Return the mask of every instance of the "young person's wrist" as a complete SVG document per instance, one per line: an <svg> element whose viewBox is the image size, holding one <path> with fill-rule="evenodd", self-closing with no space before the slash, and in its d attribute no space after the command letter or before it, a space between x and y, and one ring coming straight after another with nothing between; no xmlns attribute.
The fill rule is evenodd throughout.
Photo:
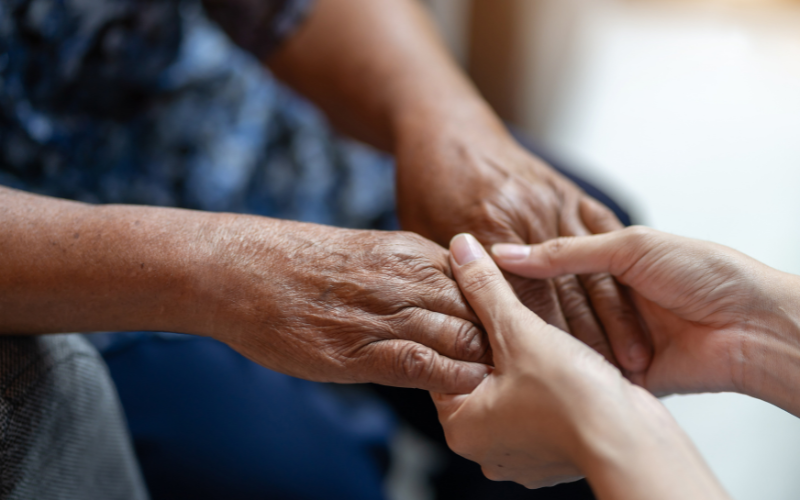
<svg viewBox="0 0 800 500"><path fill-rule="evenodd" d="M727 497L691 442L661 402L641 388L631 386L625 403L617 408L619 417L602 425L594 425L589 433L584 433L576 462L600 500L620 500L644 498L661 499L723 499Z"/></svg>
<svg viewBox="0 0 800 500"><path fill-rule="evenodd" d="M742 359L742 385L737 391L773 404L795 415L800 417L800 395L796 392L800 382L800 302L800 277L782 272L770 270L769 275L765 277L762 287L766 298L762 300L764 312L753 319L751 330L743 332L744 337Z"/></svg>

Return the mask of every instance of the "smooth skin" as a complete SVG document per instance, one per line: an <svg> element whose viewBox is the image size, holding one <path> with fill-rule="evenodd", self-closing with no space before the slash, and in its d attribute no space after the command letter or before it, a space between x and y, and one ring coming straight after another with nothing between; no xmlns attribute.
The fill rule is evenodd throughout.
<svg viewBox="0 0 800 500"><path fill-rule="evenodd" d="M574 480L585 475L600 500L655 499L724 499L728 498L691 443L659 401L645 390L629 382L620 371L588 346L545 322L521 304L498 268L479 243L470 234L456 236L451 244L451 257L454 275L466 297L485 327L494 353L494 369L472 393L463 395L432 394L450 447L457 453L480 464L487 477L496 480L513 480L532 489Z"/></svg>
<svg viewBox="0 0 800 500"><path fill-rule="evenodd" d="M629 288L652 343L654 356L650 366L635 382L657 395L729 391L750 395L776 405L800 417L800 399L797 394L800 381L800 316L800 278L771 268L735 250L716 244L667 234L641 227L632 227L619 232L585 238L563 238L534 246L496 245L492 252L500 266L509 272L528 277L551 277L564 273L609 272Z"/></svg>
<svg viewBox="0 0 800 500"><path fill-rule="evenodd" d="M495 369L474 392L464 395L433 394L449 444L457 452L480 463L488 477L538 487L585 475L600 499L642 498L701 499L728 498L682 431L650 391L660 394L723 391L739 392L770 402L800 417L797 391L800 381L800 277L775 270L739 252L717 244L671 235L640 226L602 235L555 239L539 245L496 244L491 250L495 260L505 270L524 277L543 278L569 273L607 272L629 288L653 345L654 360L635 384L584 345L540 320L516 301L482 246L468 235L458 236L451 244L452 271L466 297L486 328L494 354Z"/></svg>
<svg viewBox="0 0 800 500"><path fill-rule="evenodd" d="M475 319L451 280L445 249L406 233L359 232L248 216L129 206L90 206L0 189L0 332L7 334L77 331L161 330L208 335L225 342L269 368L313 380L344 382L374 382L448 392L468 392L480 382L490 355L485 338L474 326ZM456 231L473 231L486 244L501 242L534 243L564 235L579 235L620 228L609 211L595 206L588 218L578 212L584 193L520 148L445 51L423 9L416 0L319 0L302 28L264 63L287 83L316 102L341 130L393 153L397 157L398 210L404 227L444 245ZM521 298L548 321L572 333L633 374L640 372L650 363L644 336L631 306L607 273L578 279L573 276L551 280L513 279ZM247 15L247 4L237 3L238 15Z"/></svg>

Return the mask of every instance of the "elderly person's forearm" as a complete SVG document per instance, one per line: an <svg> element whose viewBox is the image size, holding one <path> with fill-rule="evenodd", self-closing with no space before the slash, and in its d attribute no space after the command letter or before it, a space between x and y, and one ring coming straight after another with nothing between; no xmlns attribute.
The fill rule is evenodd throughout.
<svg viewBox="0 0 800 500"><path fill-rule="evenodd" d="M2 220L0 275L0 332L17 334L121 330L165 330L201 333L205 313L196 294L200 288L189 268L209 252L208 243L203 237L209 231L214 215L182 210L126 206L97 206L33 195L0 187L0 212Z"/></svg>
<svg viewBox="0 0 800 500"><path fill-rule="evenodd" d="M488 371L483 363L492 358L475 318L449 275L447 251L434 243L409 233L351 230L252 216L133 206L92 206L0 188L0 216L3 222L0 237L0 332L10 334L136 330L159 330L212 336L266 367L298 377L318 381L348 383L370 382L447 391L471 390Z"/></svg>
<svg viewBox="0 0 800 500"><path fill-rule="evenodd" d="M429 129L457 124L461 127L470 124L495 127L502 131L502 125L446 51L424 7L416 0L318 0L306 23L267 63L278 76L319 105L340 129L386 150L393 151L399 135L422 133Z"/></svg>

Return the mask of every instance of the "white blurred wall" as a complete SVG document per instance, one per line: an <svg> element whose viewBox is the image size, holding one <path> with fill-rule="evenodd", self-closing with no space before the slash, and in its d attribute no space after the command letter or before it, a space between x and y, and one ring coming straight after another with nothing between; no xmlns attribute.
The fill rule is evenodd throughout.
<svg viewBox="0 0 800 500"><path fill-rule="evenodd" d="M731 2L599 0L530 0L530 19L526 19L525 97L523 126L630 207L639 221L662 230L727 244L784 271L800 274L800 7L778 7L766 1L731 7ZM729 491L738 500L791 500L800 498L800 420L780 410L744 396L726 394L668 398L666 404L687 431ZM432 0L442 5L467 0Z"/></svg>

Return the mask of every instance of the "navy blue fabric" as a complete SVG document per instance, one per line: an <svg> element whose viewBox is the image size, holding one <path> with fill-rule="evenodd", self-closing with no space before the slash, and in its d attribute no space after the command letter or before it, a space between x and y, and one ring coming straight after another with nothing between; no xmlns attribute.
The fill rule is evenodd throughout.
<svg viewBox="0 0 800 500"><path fill-rule="evenodd" d="M225 345L211 339L173 334L131 333L125 335L127 340L106 351L104 355L124 406L142 468L153 499L176 500L264 499L309 500L335 498L358 500L379 500L384 498L382 482L388 462L388 441L395 426L394 414L362 386L337 386L308 382L267 370L248 360Z"/></svg>

